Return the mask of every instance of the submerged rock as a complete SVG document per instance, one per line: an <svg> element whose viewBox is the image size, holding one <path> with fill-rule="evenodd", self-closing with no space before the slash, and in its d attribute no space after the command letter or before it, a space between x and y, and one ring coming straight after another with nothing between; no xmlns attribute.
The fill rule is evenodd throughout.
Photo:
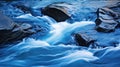
<svg viewBox="0 0 120 67"><path fill-rule="evenodd" d="M24 12L19 9L17 9L17 8L12 6L11 3L13 2L7 3L9 2L3 2L1 7L0 5L0 11L5 15L8 17L11 17L9 18L14 19L16 17L24 14Z"/></svg>
<svg viewBox="0 0 120 67"><path fill-rule="evenodd" d="M78 44L78 45L87 47L91 44L94 44L95 40L89 36L84 33L76 33L74 36L75 40Z"/></svg>
<svg viewBox="0 0 120 67"><path fill-rule="evenodd" d="M29 13L31 9L28 4L23 3L25 2L19 1L21 2L13 3L12 6L17 8L21 10L25 13Z"/></svg>
<svg viewBox="0 0 120 67"><path fill-rule="evenodd" d="M70 13L69 15L67 6L64 5L70 5L66 3L57 3L55 4L51 4L42 9L42 14L47 15L53 18L57 21L59 22L64 21L65 21L65 20L70 18Z"/></svg>

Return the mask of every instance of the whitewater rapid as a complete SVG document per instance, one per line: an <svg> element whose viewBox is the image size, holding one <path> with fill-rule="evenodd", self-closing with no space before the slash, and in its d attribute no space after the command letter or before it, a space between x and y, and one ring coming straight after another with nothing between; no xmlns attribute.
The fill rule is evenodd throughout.
<svg viewBox="0 0 120 67"><path fill-rule="evenodd" d="M65 36L69 36L70 37L75 29L79 27L79 28L82 27L86 26L90 24L96 24L94 22L90 21L83 21L81 22L76 22L72 24L71 24L67 22L63 22L57 23L50 25L54 28L53 29L51 32L50 30L50 34L53 34L51 36L44 40L47 42L51 44L57 44L55 43L61 40L65 40L64 39Z"/></svg>
<svg viewBox="0 0 120 67"><path fill-rule="evenodd" d="M95 30L95 24L94 20L96 19L95 10L96 8L94 7L99 7L104 6L111 3L113 1L108 2L105 0L96 1L80 0L43 0L41 1L28 1L26 4L30 5L32 8L36 9L44 7L48 5L49 4L56 2L63 2L70 3L74 5L74 7L71 7L72 20L68 20L63 22L57 22L53 19L49 17L44 15L42 16L32 16L30 13L21 15L13 19L16 21L20 21L17 23L23 22L31 24L35 24L39 25L44 28L43 29L44 31L48 31L46 32L39 32L37 35L37 33L27 38L24 38L21 42L12 44L9 44L10 46L3 48L0 49L0 67L119 67L120 65L120 39L119 37L120 33L120 29L116 29L116 31L111 33L100 33ZM89 35L95 39L97 39L97 42L99 42L99 46L104 46L104 49L103 47L99 48L91 48L87 47L77 46L75 40L74 42L73 34L77 32L83 32ZM41 11L39 11L37 12L41 15L39 12ZM94 5L98 4L97 5L97 6ZM116 47L113 46L115 45Z"/></svg>
<svg viewBox="0 0 120 67"><path fill-rule="evenodd" d="M119 55L120 50L120 46L116 47L109 47L97 49L91 49L84 47L77 46L74 44L65 44L63 43L67 41L69 42L67 38L71 37L71 34L76 31L75 30L79 31L76 29L83 30L87 31L86 27L90 29L93 29L89 27L91 27L92 24L92 28L95 25L93 21L84 21L72 23L72 24L66 21L66 22L55 23L51 23L50 25L51 27L51 31L50 29L49 34L44 37L44 39L37 39L31 38L23 39L23 41L18 44L14 45L15 46L5 48L0 50L0 57L1 55L0 62L0 67L20 67L81 67L79 66L86 67L110 67L117 66L120 64L119 61L120 53ZM51 22L51 18L47 17L40 17L42 18L46 19L47 21ZM34 19L40 20L42 20L38 17ZM27 17L28 20L31 19L31 18L28 18L29 14ZM27 16L24 16L24 20L26 17ZM17 17L20 18L22 17ZM33 20L34 18L32 18Z"/></svg>

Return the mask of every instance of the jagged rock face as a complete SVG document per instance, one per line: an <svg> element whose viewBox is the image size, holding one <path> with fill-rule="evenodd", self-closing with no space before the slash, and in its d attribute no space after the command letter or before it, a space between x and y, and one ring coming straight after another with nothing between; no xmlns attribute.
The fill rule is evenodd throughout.
<svg viewBox="0 0 120 67"><path fill-rule="evenodd" d="M118 23L114 20L107 20L100 18L96 20L96 26L97 24L96 29L96 30L100 32L113 32L115 29Z"/></svg>
<svg viewBox="0 0 120 67"><path fill-rule="evenodd" d="M79 46L83 46L88 47L89 45L94 43L96 41L94 39L84 33L76 33L74 37L76 42L77 42Z"/></svg>
<svg viewBox="0 0 120 67"><path fill-rule="evenodd" d="M25 38L23 37L26 37L30 35L38 32L42 30L39 29L41 29L38 25L36 30L36 26L33 26L27 23L19 24L18 24L14 22L9 18L1 13L0 12L0 17L3 17L1 18L0 19L0 43L4 43L2 44L12 42Z"/></svg>
<svg viewBox="0 0 120 67"><path fill-rule="evenodd" d="M56 4L53 4L49 5L46 7L42 9L42 14L47 15L53 18L57 21L59 22L64 21L65 21L65 20L70 18L70 15L67 11L66 6L62 6L58 5L60 3ZM61 2L61 4L62 4L62 3Z"/></svg>
<svg viewBox="0 0 120 67"><path fill-rule="evenodd" d="M120 16L120 6L119 8L120 4L116 4L116 5L110 7L106 7L100 8L97 10L97 18L95 22L96 22L96 30L100 32L113 32L116 28L117 27L118 27L120 23L119 24ZM115 10L116 7L117 10ZM114 9L113 10L113 8L114 8Z"/></svg>

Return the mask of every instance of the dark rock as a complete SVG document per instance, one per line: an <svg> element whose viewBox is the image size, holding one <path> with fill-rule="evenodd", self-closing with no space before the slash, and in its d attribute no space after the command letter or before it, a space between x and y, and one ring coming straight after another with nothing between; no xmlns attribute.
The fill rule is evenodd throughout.
<svg viewBox="0 0 120 67"><path fill-rule="evenodd" d="M94 39L84 33L76 33L74 37L76 42L79 44L77 45L88 47L89 45L94 43L96 41Z"/></svg>
<svg viewBox="0 0 120 67"><path fill-rule="evenodd" d="M95 22L96 22L96 30L102 32L112 32L118 27L120 27L120 2L118 3L110 6L106 6L102 8L99 8L97 11L97 18Z"/></svg>
<svg viewBox="0 0 120 67"><path fill-rule="evenodd" d="M118 16L118 14L112 10L108 8L99 8L97 11L97 18L95 22L96 23L96 27L95 27L97 31L102 32L113 32L118 25L118 22L115 20Z"/></svg>
<svg viewBox="0 0 120 67"><path fill-rule="evenodd" d="M69 15L68 11L66 7L68 6L62 6L60 5L65 4L67 3L57 3L55 4L51 4L42 9L41 13L45 15L47 15L55 19L55 20L59 22L64 21L69 18L70 18L70 13ZM68 5L69 4L67 4L67 5Z"/></svg>
<svg viewBox="0 0 120 67"><path fill-rule="evenodd" d="M15 41L23 39L25 37L27 37L32 34L39 32L40 30L37 29L40 29L38 26L36 31L36 27L34 30L34 26L31 25L27 23L18 24L14 22L9 18L1 13L0 14L0 18L1 16L0 21L0 44L12 42L16 42Z"/></svg>
<svg viewBox="0 0 120 67"><path fill-rule="evenodd" d="M100 18L96 20L96 30L100 32L113 32L117 26L118 23L114 20L105 20L101 18Z"/></svg>
<svg viewBox="0 0 120 67"><path fill-rule="evenodd" d="M7 37L8 39L9 34L16 25L11 19L1 13L0 14L0 18L1 16L0 21L0 44L1 42L6 40Z"/></svg>
<svg viewBox="0 0 120 67"><path fill-rule="evenodd" d="M18 27L16 27L9 33L10 34L8 39L7 37L7 41L10 42L19 40L25 38L23 37L27 37L32 34L36 33L33 29L32 31L32 26L30 24L24 23Z"/></svg>
<svg viewBox="0 0 120 67"><path fill-rule="evenodd" d="M105 8L99 8L97 12L99 17L100 14L105 15L107 15L113 17L114 18L118 17L118 13L113 11L114 10L112 10L108 8L104 7Z"/></svg>

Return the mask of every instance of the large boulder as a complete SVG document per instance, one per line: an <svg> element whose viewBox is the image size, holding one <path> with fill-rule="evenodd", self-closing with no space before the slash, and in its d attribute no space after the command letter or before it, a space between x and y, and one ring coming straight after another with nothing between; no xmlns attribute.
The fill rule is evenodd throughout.
<svg viewBox="0 0 120 67"><path fill-rule="evenodd" d="M1 13L0 14L0 18L1 16L0 21L0 44L2 44L16 41L24 38L25 37L29 36L30 35L38 32L42 30L38 30L41 28L38 28L38 25L36 30L36 28L37 27L30 24L26 23L18 24L14 22L9 18Z"/></svg>
<svg viewBox="0 0 120 67"><path fill-rule="evenodd" d="M96 30L100 32L113 32L118 25L118 22L114 19L118 18L118 13L117 13L112 10L108 8L104 7L105 8L99 8L97 11L97 18L95 22L96 22Z"/></svg>
<svg viewBox="0 0 120 67"><path fill-rule="evenodd" d="M68 7L64 5L70 5L66 3L54 3L56 4L51 4L42 9L42 14L47 15L53 18L57 21L59 22L64 21L69 18L70 18L71 15L68 13L68 9L70 8L66 8Z"/></svg>
<svg viewBox="0 0 120 67"><path fill-rule="evenodd" d="M83 46L87 47L92 44L94 44L95 41L97 41L84 33L76 33L74 36L75 41L77 42L79 46Z"/></svg>

